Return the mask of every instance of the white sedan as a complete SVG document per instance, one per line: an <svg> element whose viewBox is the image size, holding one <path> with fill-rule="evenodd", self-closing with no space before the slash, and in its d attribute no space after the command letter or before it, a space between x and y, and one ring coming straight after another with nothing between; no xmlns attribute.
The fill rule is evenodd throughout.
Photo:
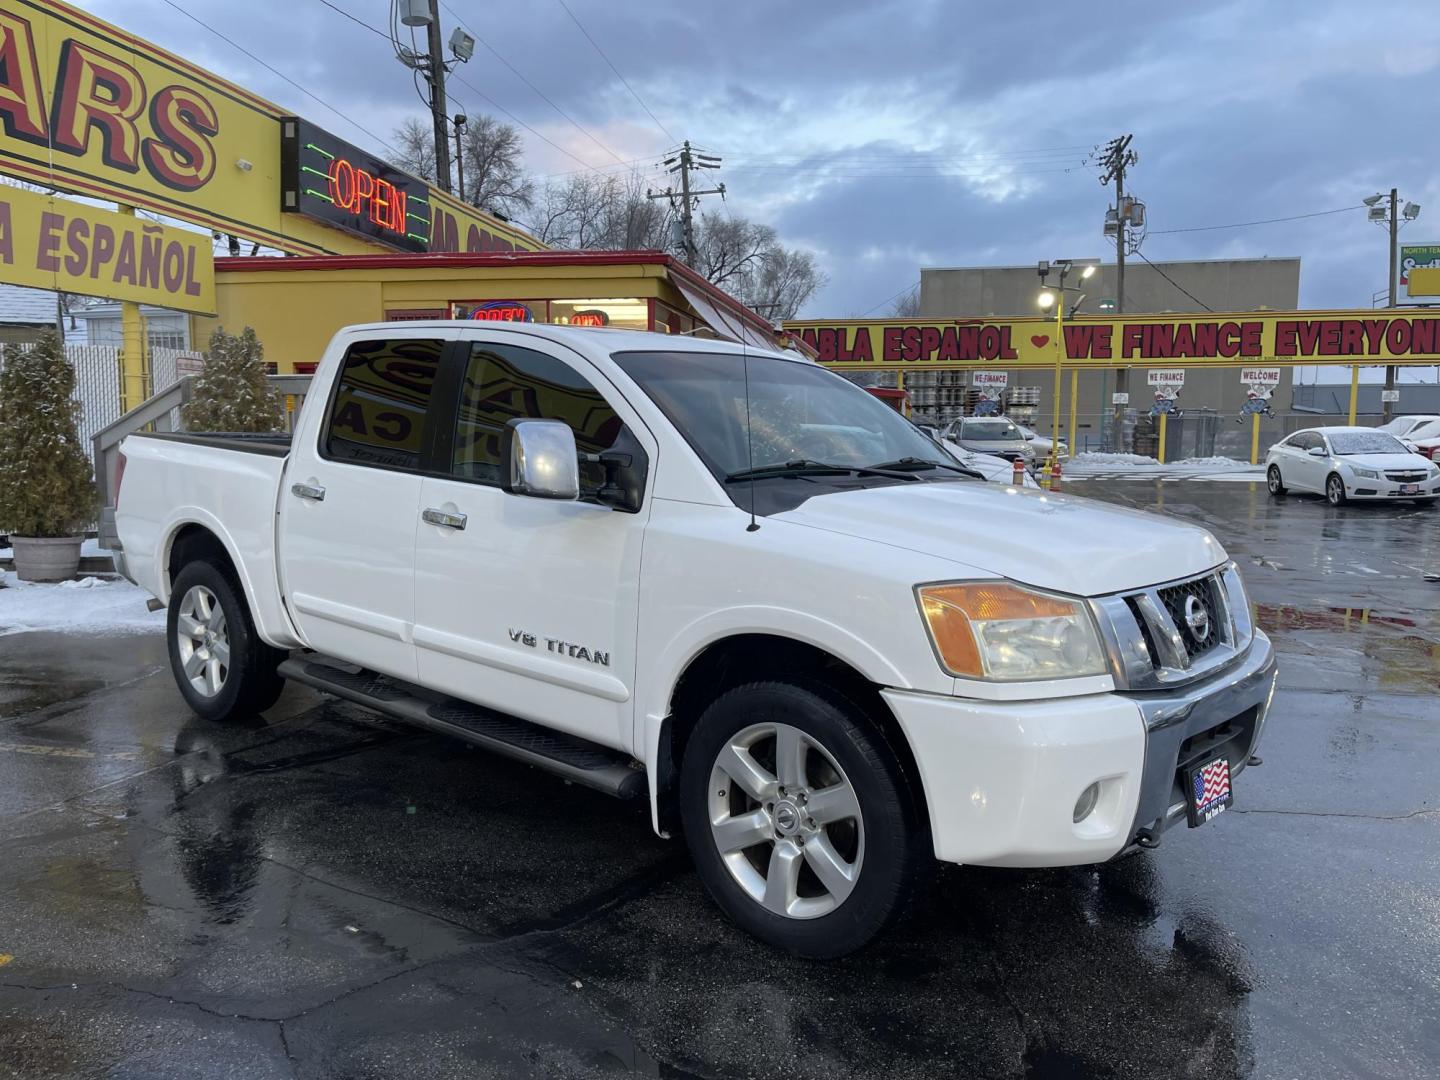
<svg viewBox="0 0 1440 1080"><path fill-rule="evenodd" d="M1333 506L1351 499L1368 500L1412 499L1432 501L1440 496L1440 466L1408 450L1394 435L1369 428L1335 426L1300 430L1269 449L1266 460L1268 489L1272 495L1280 496L1288 490L1322 493Z"/></svg>

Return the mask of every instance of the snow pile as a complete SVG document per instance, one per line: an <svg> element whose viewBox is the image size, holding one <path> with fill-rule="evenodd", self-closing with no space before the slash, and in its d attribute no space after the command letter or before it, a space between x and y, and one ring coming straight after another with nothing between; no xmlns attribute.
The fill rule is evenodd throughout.
<svg viewBox="0 0 1440 1080"><path fill-rule="evenodd" d="M7 572L3 574L4 588L0 588L0 635L29 631L114 634L163 632L166 618L165 611L149 612L146 607L148 594L127 582L90 577L56 584L22 583L14 572Z"/></svg>
<svg viewBox="0 0 1440 1080"><path fill-rule="evenodd" d="M1136 465L1143 466L1160 466L1158 460L1152 457L1128 453L1086 451L1075 455L1069 460L1069 465L1096 466Z"/></svg>
<svg viewBox="0 0 1440 1080"><path fill-rule="evenodd" d="M1260 468L1242 460L1218 456L1187 458L1162 464L1155 458L1136 454L1086 451L1076 455L1069 463L1072 468L1086 469L1181 470L1250 470Z"/></svg>

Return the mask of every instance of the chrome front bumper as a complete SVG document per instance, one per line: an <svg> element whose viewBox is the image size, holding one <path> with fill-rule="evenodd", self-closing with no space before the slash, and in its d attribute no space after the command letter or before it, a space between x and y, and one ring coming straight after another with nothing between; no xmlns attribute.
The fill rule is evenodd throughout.
<svg viewBox="0 0 1440 1080"><path fill-rule="evenodd" d="M1200 681L1167 691L1124 694L1138 706L1146 729L1146 749L1138 805L1126 852L1138 846L1152 846L1166 828L1186 815L1186 799L1180 783L1180 768L1198 757L1228 757L1232 779L1243 772L1261 737L1275 688L1277 668L1273 645L1263 632L1255 628L1251 644L1240 663Z"/></svg>

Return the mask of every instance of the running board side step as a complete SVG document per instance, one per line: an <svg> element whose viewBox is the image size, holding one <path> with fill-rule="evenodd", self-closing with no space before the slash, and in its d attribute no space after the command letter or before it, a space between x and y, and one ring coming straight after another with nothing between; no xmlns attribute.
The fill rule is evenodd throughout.
<svg viewBox="0 0 1440 1080"><path fill-rule="evenodd" d="M623 800L638 798L649 792L646 773L634 765L631 757L619 751L473 704L429 692L420 687L370 671L319 662L306 656L282 661L278 670L282 677L373 710L400 721L451 736L552 773L564 779Z"/></svg>

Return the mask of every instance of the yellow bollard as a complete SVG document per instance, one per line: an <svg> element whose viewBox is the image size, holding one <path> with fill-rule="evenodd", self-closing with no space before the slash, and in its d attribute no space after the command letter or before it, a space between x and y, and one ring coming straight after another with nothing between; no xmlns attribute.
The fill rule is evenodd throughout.
<svg viewBox="0 0 1440 1080"><path fill-rule="evenodd" d="M1166 443L1168 416L1168 412L1160 412L1159 417L1157 459L1163 465L1166 461Z"/></svg>
<svg viewBox="0 0 1440 1080"><path fill-rule="evenodd" d="M1256 413L1252 415L1252 438L1250 462L1253 465L1258 464L1258 460L1260 437L1260 414Z"/></svg>
<svg viewBox="0 0 1440 1080"><path fill-rule="evenodd" d="M1078 383L1078 368L1072 368L1070 386L1070 400L1068 442L1069 455L1072 456L1077 453L1076 445Z"/></svg>
<svg viewBox="0 0 1440 1080"><path fill-rule="evenodd" d="M1357 410L1359 375L1360 369L1358 365L1352 366L1350 395L1349 402L1349 417L1348 422L1350 426L1355 426L1356 422Z"/></svg>

